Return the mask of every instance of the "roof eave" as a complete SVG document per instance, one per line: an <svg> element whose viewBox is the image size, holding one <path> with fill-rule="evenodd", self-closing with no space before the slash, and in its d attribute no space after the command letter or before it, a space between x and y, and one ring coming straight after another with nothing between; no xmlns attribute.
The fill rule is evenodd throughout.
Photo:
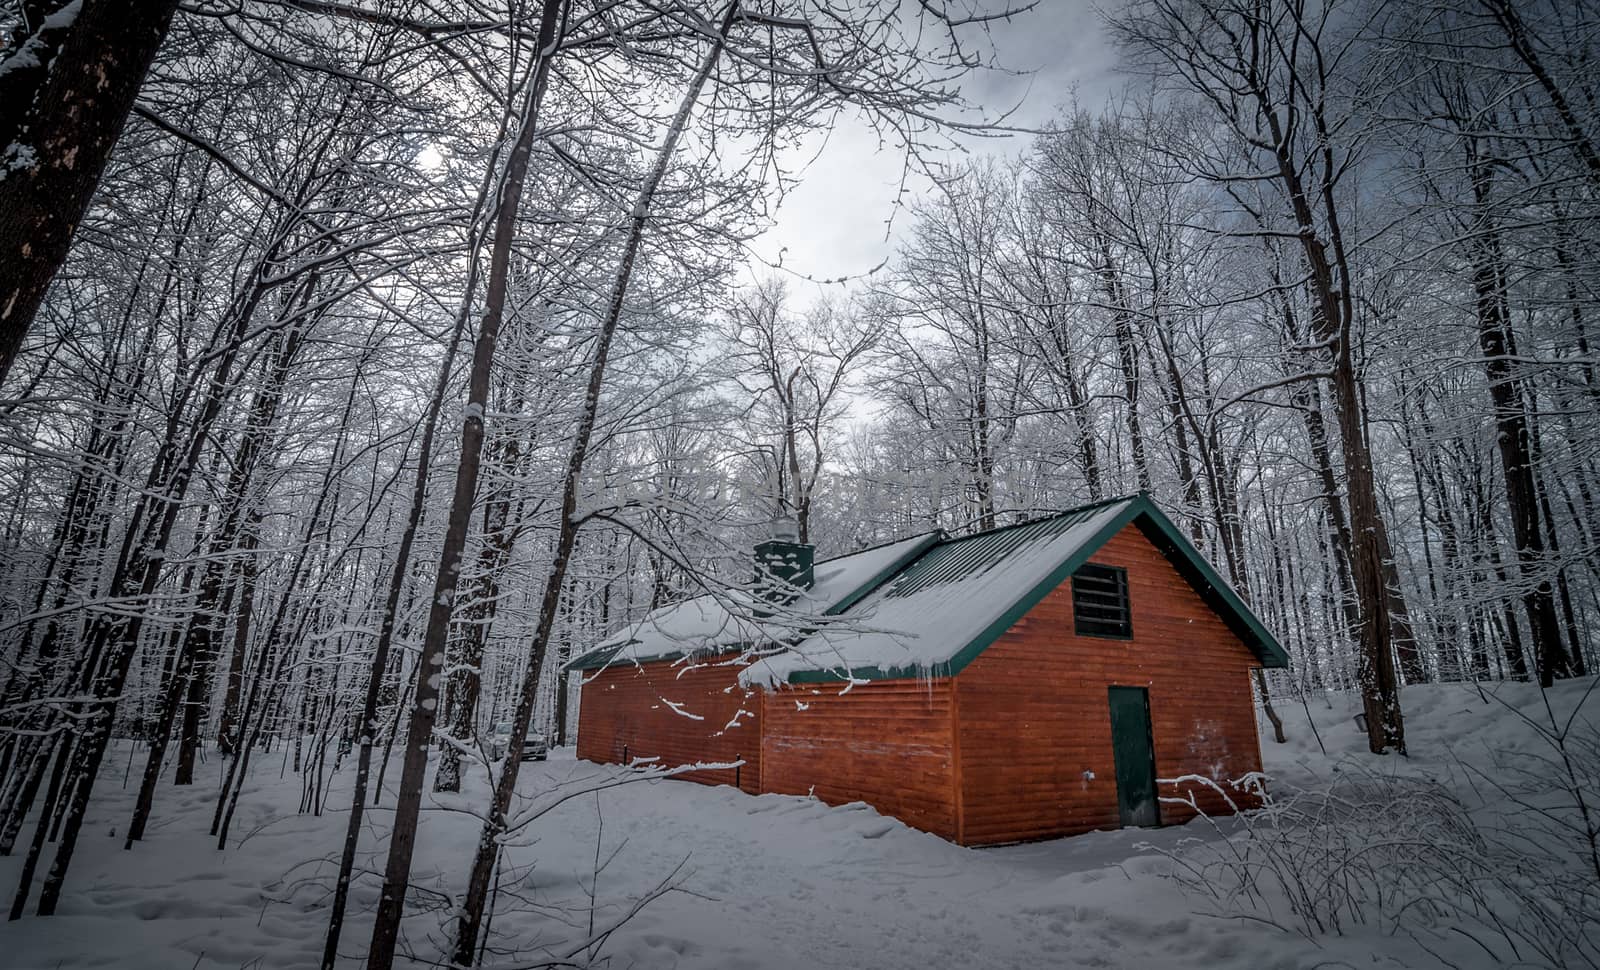
<svg viewBox="0 0 1600 970"><path fill-rule="evenodd" d="M648 664L680 660L694 656L702 656L708 659L751 650L755 645L748 641L713 644L702 650L676 650L640 657L618 658L614 655L626 645L594 651L564 665L565 670L592 671L637 666ZM594 659L605 652L612 655L603 660Z"/></svg>

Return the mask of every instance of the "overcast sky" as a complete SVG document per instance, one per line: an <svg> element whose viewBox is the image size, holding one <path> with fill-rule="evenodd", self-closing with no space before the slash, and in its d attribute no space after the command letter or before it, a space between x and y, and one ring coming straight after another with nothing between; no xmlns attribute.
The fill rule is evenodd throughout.
<svg viewBox="0 0 1600 970"><path fill-rule="evenodd" d="M864 274L892 252L892 240L885 241L886 225L892 216L903 158L893 150L879 151L874 134L864 126L851 124L834 129L817 159L804 171L802 184L785 199L772 230L756 241L753 251L766 261L781 260L786 270L818 280ZM1025 127L1043 124L1075 93L1085 106L1099 106L1125 82L1114 71L1115 56L1098 13L1087 0L1040 0L1039 6L1012 21L996 23L991 31L998 62L1025 73L1022 77L989 71L974 74L963 87L970 101L996 112L1021 104L1009 123ZM975 153L1017 153L1025 147L1028 136L1018 135L1002 140L987 139L974 142ZM902 231L904 213L895 218L894 232ZM912 184L916 191L926 190L926 181L919 179Z"/></svg>

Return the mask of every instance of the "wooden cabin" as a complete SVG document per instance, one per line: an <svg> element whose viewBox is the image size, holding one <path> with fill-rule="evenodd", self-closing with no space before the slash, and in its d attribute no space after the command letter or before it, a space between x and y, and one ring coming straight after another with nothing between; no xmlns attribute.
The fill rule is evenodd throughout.
<svg viewBox="0 0 1600 970"><path fill-rule="evenodd" d="M963 845L1001 844L1121 826L1172 824L1194 816L1189 800L1211 815L1255 805L1261 762L1250 671L1287 664L1282 647L1176 526L1142 493L959 538L934 532L813 565L809 548L781 538L759 548L758 589L698 597L661 609L571 663L582 674L577 756L603 763L740 764L683 776L758 793L810 794L832 805L858 801Z"/></svg>

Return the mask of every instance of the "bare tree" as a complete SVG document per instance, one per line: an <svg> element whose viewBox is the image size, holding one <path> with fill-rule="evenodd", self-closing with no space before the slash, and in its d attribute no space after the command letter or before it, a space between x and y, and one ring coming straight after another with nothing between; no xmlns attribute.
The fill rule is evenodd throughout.
<svg viewBox="0 0 1600 970"><path fill-rule="evenodd" d="M1405 747L1395 662L1395 634L1385 562L1389 542L1377 485L1361 381L1357 369L1357 308L1359 281L1353 262L1354 239L1347 234L1343 183L1361 157L1363 131L1353 127L1348 108L1362 47L1359 11L1346 23L1333 4L1274 4L1244 0L1214 5L1175 0L1153 0L1136 6L1114 22L1121 40L1136 55L1165 71L1209 108L1216 123L1276 189L1281 234L1299 247L1310 304L1310 333L1326 363L1343 457L1352 533L1351 564L1359 611L1360 674L1371 750L1376 753ZM1236 181L1227 161L1196 158L1200 176L1225 184Z"/></svg>
<svg viewBox="0 0 1600 970"><path fill-rule="evenodd" d="M846 309L820 299L800 318L787 307L787 290L777 279L768 279L736 296L728 315L736 372L733 378L749 401L749 412L757 442L752 454L761 465L760 474L770 484L778 511L795 516L801 542L812 542L811 518L819 481L828 457L827 438L839 421L850 379L879 338L873 327L850 317ZM774 443L765 447L762 437Z"/></svg>

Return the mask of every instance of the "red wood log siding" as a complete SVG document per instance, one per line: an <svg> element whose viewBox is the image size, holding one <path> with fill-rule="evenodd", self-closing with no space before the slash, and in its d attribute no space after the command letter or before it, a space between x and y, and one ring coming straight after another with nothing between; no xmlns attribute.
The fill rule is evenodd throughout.
<svg viewBox="0 0 1600 970"><path fill-rule="evenodd" d="M957 834L952 681L948 679L883 681L857 685L845 693L838 685L788 687L766 695L763 714L762 779L766 792L814 796L831 805L862 801L913 826L955 840Z"/></svg>
<svg viewBox="0 0 1600 970"><path fill-rule="evenodd" d="M976 845L1039 839L1120 825L1107 689L1114 685L1148 688L1157 777L1167 779L1191 773L1224 782L1260 769L1260 749L1248 670L1259 663L1137 527L1129 525L1090 559L1128 571L1134 638L1130 641L1075 636L1070 581L1052 592L955 678L959 713L962 843ZM1207 813L1227 812L1223 798L1200 786L1162 785L1162 796L1178 796L1191 789ZM1183 806L1162 802L1162 822L1181 822L1195 814Z"/></svg>
<svg viewBox="0 0 1600 970"><path fill-rule="evenodd" d="M687 669L682 662L665 661L608 668L584 683L579 709L578 758L603 763L623 763L625 750L628 759L657 758L661 764L671 766L701 762L746 761L737 774L739 785L745 792L760 793L761 691L737 685L740 666L707 660ZM708 784L735 784L736 772L732 769L687 772L679 777ZM681 705L683 713L675 712L666 700Z"/></svg>

